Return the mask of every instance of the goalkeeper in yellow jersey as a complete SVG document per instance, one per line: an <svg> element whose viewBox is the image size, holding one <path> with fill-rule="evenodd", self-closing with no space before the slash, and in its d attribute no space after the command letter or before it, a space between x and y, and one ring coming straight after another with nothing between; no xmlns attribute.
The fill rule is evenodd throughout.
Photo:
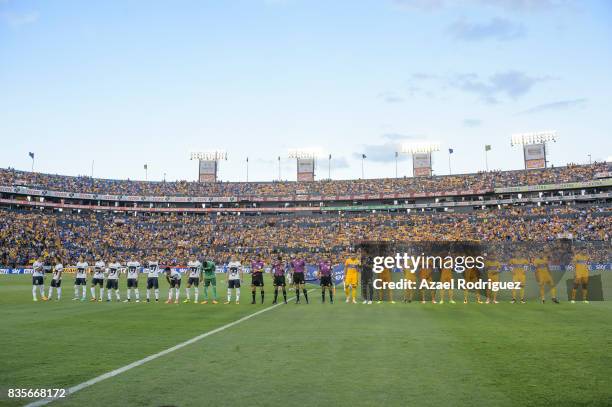
<svg viewBox="0 0 612 407"><path fill-rule="evenodd" d="M346 302L349 303L352 297L352 302L356 304L357 289L359 274L359 267L361 266L361 262L355 253L354 253L349 256L344 265L345 269L344 282L344 286L346 298Z"/></svg>
<svg viewBox="0 0 612 407"><path fill-rule="evenodd" d="M571 303L575 303L577 290L580 285L582 288L582 299L584 303L588 303L587 295L587 291L589 275L589 257L586 250L582 249L574 253L572 260L574 264L575 275L573 286L571 294Z"/></svg>
<svg viewBox="0 0 612 407"><path fill-rule="evenodd" d="M538 282L540 291L540 298L542 303L545 303L545 295L546 285L550 286L551 300L555 303L559 303L557 296L556 288L551 275L549 268L549 257L547 251L541 256L537 257L532 260L532 264L535 269L535 273L536 281Z"/></svg>
<svg viewBox="0 0 612 407"><path fill-rule="evenodd" d="M510 261L510 266L512 273L512 281L515 283L520 283L520 289L513 289L512 294L512 298L511 302L516 304L517 300L517 291L520 292L520 302L525 304L525 300L524 296L525 290L526 272L529 267L529 260L517 249L514 256Z"/></svg>

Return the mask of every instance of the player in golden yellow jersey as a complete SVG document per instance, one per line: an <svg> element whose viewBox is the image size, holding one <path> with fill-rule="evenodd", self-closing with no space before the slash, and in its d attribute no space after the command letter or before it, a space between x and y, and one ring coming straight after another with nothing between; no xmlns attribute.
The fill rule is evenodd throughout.
<svg viewBox="0 0 612 407"><path fill-rule="evenodd" d="M345 270L344 285L346 298L346 302L349 303L352 296L352 301L355 305L356 303L359 268L361 264L360 260L355 254L351 254L349 258L345 262Z"/></svg>
<svg viewBox="0 0 612 407"><path fill-rule="evenodd" d="M429 287L432 281L432 269L430 268L421 268L419 271L419 276L420 280L424 280L427 281ZM435 290L423 289L421 289L421 303L425 304L426 302L426 298L425 300L426 295L426 291L431 291L431 301L434 305L436 303L435 294Z"/></svg>
<svg viewBox="0 0 612 407"><path fill-rule="evenodd" d="M491 255L487 256L487 260L485 260L485 267L487 275L487 279L493 282L500 282L500 276L501 264L494 255L492 252ZM486 295L487 296L486 301L487 304L491 303L498 304L497 297L498 291L494 291L489 288Z"/></svg>
<svg viewBox="0 0 612 407"><path fill-rule="evenodd" d="M571 303L575 303L576 298L576 294L578 286L582 286L582 299L584 303L588 303L587 295L587 291L589 274L589 256L585 250L580 250L575 253L572 260L574 264L575 274L573 286L571 294Z"/></svg>
<svg viewBox="0 0 612 407"><path fill-rule="evenodd" d="M544 253L542 256L536 257L532 260L532 264L535 269L535 274L536 280L539 285L541 302L545 304L545 293L546 285L550 286L551 300L555 303L559 303L557 297L557 293L556 288L551 275L549 268L549 258L547 253Z"/></svg>
<svg viewBox="0 0 612 407"><path fill-rule="evenodd" d="M416 287L417 280L417 276L416 273L408 269L404 269L403 274L404 279L410 282ZM404 302L406 302L411 303L413 299L415 290L410 288L406 288L404 292Z"/></svg>
<svg viewBox="0 0 612 407"><path fill-rule="evenodd" d="M520 292L520 299L521 303L525 303L524 293L525 291L526 272L529 268L529 260L521 253L518 250L510 261L510 266L512 273L512 281L516 283L520 283L520 289L512 289L512 298L511 303L517 303L517 292Z"/></svg>
<svg viewBox="0 0 612 407"><path fill-rule="evenodd" d="M453 278L452 272L453 272L452 268L442 268L440 278L440 283L451 283ZM453 291L452 287L447 289L440 289L440 299L439 303L442 304L444 303L444 295L446 291L450 304L454 304L455 302L453 298Z"/></svg>
<svg viewBox="0 0 612 407"><path fill-rule="evenodd" d="M466 282L478 282L480 279L480 272L478 268L474 267L468 267L464 273ZM464 304L467 304L469 299L469 290L465 289L464 292ZM475 290L475 292L477 303L482 304L482 300L481 299L479 290Z"/></svg>
<svg viewBox="0 0 612 407"><path fill-rule="evenodd" d="M378 301L376 302L380 303L384 300L385 292L387 293L387 297L390 303L394 304L395 302L393 299L393 290L388 288L382 288L377 291ZM392 270L387 268L386 268L380 273L379 277L382 283L388 283L392 281Z"/></svg>

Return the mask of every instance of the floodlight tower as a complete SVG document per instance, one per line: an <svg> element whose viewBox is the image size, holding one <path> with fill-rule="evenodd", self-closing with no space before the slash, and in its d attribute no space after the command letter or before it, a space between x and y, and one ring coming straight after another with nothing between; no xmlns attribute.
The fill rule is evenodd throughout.
<svg viewBox="0 0 612 407"><path fill-rule="evenodd" d="M550 142L556 142L557 132L555 131L542 131L540 132L520 133L511 135L511 146L515 146L519 145L523 147L524 159L524 168L527 169L547 168L547 153L546 144Z"/></svg>
<svg viewBox="0 0 612 407"><path fill-rule="evenodd" d="M227 160L227 152L223 150L208 150L210 151L198 152L190 152L190 160L199 160L198 173L198 178L199 182L216 182L217 180L219 161L223 160Z"/></svg>
<svg viewBox="0 0 612 407"><path fill-rule="evenodd" d="M417 177L424 176L432 176L432 152L439 151L440 149L440 142L419 141L421 142L411 142L402 144L401 149L401 153L411 154L413 165L413 176Z"/></svg>
<svg viewBox="0 0 612 407"><path fill-rule="evenodd" d="M294 148L288 150L288 157L296 159L297 167L297 181L314 181L314 171L316 158L323 156L323 154L321 150L317 148Z"/></svg>

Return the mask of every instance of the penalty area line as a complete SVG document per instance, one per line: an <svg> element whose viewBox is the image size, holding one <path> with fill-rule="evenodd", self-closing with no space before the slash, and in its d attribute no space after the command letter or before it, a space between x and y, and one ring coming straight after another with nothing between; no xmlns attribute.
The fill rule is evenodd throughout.
<svg viewBox="0 0 612 407"><path fill-rule="evenodd" d="M278 307L285 303L278 303L243 317L237 320L197 336L164 350L131 363L127 365L111 371L74 386L67 389L66 398L77 392L100 382L118 375L137 367L144 365L146 363L159 358L180 349L197 342L205 338L225 330ZM55 401L64 399L62 398L43 398L28 404L24 407L34 407L43 406ZM297 299L294 296L288 299L288 302Z"/></svg>

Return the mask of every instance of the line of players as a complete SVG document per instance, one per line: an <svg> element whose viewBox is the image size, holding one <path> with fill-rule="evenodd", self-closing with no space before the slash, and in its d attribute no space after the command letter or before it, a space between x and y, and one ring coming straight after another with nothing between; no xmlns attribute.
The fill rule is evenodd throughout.
<svg viewBox="0 0 612 407"><path fill-rule="evenodd" d="M99 259L92 268L81 258L77 264L73 300L79 300L79 286L82 291L81 301L86 301L88 269L91 275L91 301L103 301L105 286L107 291L107 301L111 301L113 290L117 300L121 300L118 285L120 272L125 269L127 276L127 299L123 302L130 302L133 289L136 302L140 301L138 286L138 271L141 265L136 261L128 261L125 268L113 258L108 266ZM515 255L508 263L512 272L512 281L521 283L521 288L512 292L512 302L525 302L524 294L527 271L534 269L540 292L541 301L545 303L545 290L548 285L553 303L558 303L556 288L548 267L549 262L547 253L536 257ZM279 291L283 293L283 302L287 303L287 283L296 288L296 303L300 303L303 294L305 302L309 303L308 292L305 287L305 260L292 255L287 264L280 255L270 263L273 280L274 296L273 305L278 302ZM201 261L193 260L188 263L188 278L185 290L186 299L182 302L191 302L191 288L194 292L194 303L198 303L200 279L203 279L204 298L201 304L209 303L208 288L212 287L212 304L218 303L216 273L216 264L210 260ZM57 289L57 298L61 299L61 282L63 266L58 260L54 268L48 296L44 295L43 264L40 259L33 265L33 300L37 301L37 288L43 300L53 297L53 290ZM357 290L361 265L360 257L353 254L346 260L344 282L346 301L356 303ZM587 303L588 269L588 254L576 253L573 257L575 274L571 300L575 301L578 288L582 287L582 300ZM226 305L231 302L233 289L236 304L240 302L240 288L243 281L243 266L236 258L232 257L227 266L226 277L228 285ZM332 277L332 263L322 258L318 263L318 276L321 282L321 298L324 303L328 291L329 301L333 304L335 289ZM262 304L265 298L263 273L266 266L260 255L251 264L251 284L252 304L256 304L256 292L259 287ZM155 261L149 261L144 270L147 275L146 301L150 302L152 289L156 300L159 301L159 264ZM182 276L179 271L165 268L163 273L170 286L167 302L179 302ZM486 277L493 282L498 282L502 264L492 255L485 263ZM404 272L404 278L416 282L417 276L422 280L432 282L432 269L422 268L418 273ZM365 303L372 304L373 292L371 281L362 285L362 294ZM463 275L468 282L476 282L482 278L478 269L467 269ZM440 293L439 303L444 303L445 293L450 303L455 303L452 289L442 289ZM452 270L443 268L440 272L440 283L452 281ZM497 291L487 290L485 303L497 303ZM405 290L404 302L412 302L415 290ZM390 301L393 302L392 291L380 289L378 300L382 300L386 291ZM392 280L390 269L381 273L381 279L388 282ZM436 291L430 291L431 302L436 303ZM464 303L468 302L469 292L464 290ZM421 290L421 302L425 303L425 290ZM477 290L475 294L478 303L483 303ZM96 287L100 288L96 298Z"/></svg>
<svg viewBox="0 0 612 407"><path fill-rule="evenodd" d="M141 264L134 260L128 261L124 266L114 258L107 264L102 260L97 260L92 267L81 257L76 265L73 300L87 301L87 280L89 275L90 301L103 301L105 288L108 302L112 301L114 295L116 301L120 301L119 280L122 273L126 273L127 289L125 302L131 302L133 292L135 302L140 302L140 293L138 289L138 280ZM286 264L280 255L272 261L270 265L273 279L274 295L273 305L278 303L278 296L282 292L284 303L287 303L287 284L293 285L296 293L296 303L300 303L302 293L306 303L309 303L308 292L305 287L305 275L306 261L291 254L291 260ZM212 289L211 304L218 304L216 269L216 264L211 260L198 261L194 259L187 263L187 280L184 303L191 303L191 292L193 288L194 303L198 304L201 279L204 291L202 304L207 304L209 300L208 289ZM161 271L157 261L147 261L143 271L147 275L146 294L146 301L159 301L159 278L162 273L170 286L166 303L179 303L182 277L181 273L168 267ZM44 301L52 299L55 289L57 301L61 299L62 290L61 285L64 268L60 259L56 259L47 296L44 289L44 266L42 258L34 262L32 275L33 281L32 291L33 301L38 301L37 290ZM228 285L225 304L230 304L234 293L235 304L239 304L241 284L244 280L242 263L235 257L231 257L225 273ZM265 298L263 275L266 265L259 254L251 264L251 284L252 304L256 304L256 292L259 287L262 304ZM329 260L321 259L318 263L318 275L322 289L321 298L324 303L328 291L329 301L333 304L334 288L332 277L332 265Z"/></svg>

